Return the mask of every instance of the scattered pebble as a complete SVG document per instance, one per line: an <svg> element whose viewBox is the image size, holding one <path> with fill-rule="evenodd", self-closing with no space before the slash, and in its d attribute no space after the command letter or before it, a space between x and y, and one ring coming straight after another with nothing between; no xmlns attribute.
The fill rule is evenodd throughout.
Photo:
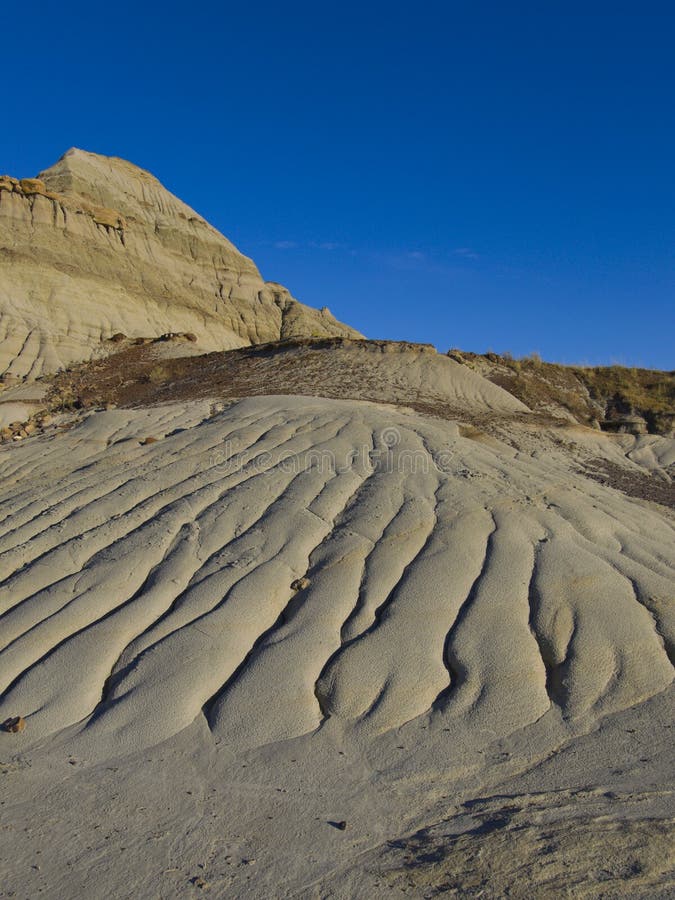
<svg viewBox="0 0 675 900"><path fill-rule="evenodd" d="M26 722L24 718L20 716L7 718L1 725L2 730L9 733L18 733L23 732L26 726Z"/></svg>
<svg viewBox="0 0 675 900"><path fill-rule="evenodd" d="M291 589L296 591L304 590L309 587L310 583L310 579L306 577L302 577L295 580L291 583Z"/></svg>

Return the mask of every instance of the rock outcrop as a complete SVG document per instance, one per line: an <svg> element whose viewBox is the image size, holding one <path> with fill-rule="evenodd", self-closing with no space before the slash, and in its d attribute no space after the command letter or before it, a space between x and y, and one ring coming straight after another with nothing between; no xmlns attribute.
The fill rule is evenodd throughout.
<svg viewBox="0 0 675 900"><path fill-rule="evenodd" d="M193 210L166 190L154 176L124 160L71 149L52 167L31 180L0 176L0 373L28 380L95 355L103 342L119 332L132 337L181 332L195 335L199 351L225 349L296 336L360 336L356 332L336 321L327 309L319 311L300 304L280 284L264 281L255 264Z"/></svg>

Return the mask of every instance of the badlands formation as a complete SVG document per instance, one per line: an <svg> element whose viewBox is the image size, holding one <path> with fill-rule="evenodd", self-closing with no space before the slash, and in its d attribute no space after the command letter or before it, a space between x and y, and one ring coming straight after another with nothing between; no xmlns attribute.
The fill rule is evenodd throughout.
<svg viewBox="0 0 675 900"><path fill-rule="evenodd" d="M673 893L672 681L675 644L675 521L672 510L675 440L667 434L607 432L551 410L533 409L478 368L419 345L369 341L262 280L252 263L146 173L122 162L72 150L35 185L0 181L0 310L5 417L26 416L0 447L0 721L1 799L0 897L174 897L208 892L218 897L670 897Z"/></svg>
<svg viewBox="0 0 675 900"><path fill-rule="evenodd" d="M336 322L326 309L320 312L299 304L281 285L264 281L253 262L184 203L168 192L152 175L126 161L72 149L36 179L0 178L0 373L30 379L92 356L103 340L119 333L153 335L176 331L194 335L201 350L222 349L301 335L356 335L354 331Z"/></svg>

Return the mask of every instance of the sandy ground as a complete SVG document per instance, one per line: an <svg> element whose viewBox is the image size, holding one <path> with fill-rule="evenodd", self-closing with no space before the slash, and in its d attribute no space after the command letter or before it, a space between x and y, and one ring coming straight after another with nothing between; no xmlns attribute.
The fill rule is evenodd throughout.
<svg viewBox="0 0 675 900"><path fill-rule="evenodd" d="M172 740L144 752L94 765L73 753L67 739L23 754L2 766L1 896L30 897L146 897L210 896L309 898L474 896L493 897L670 897L675 889L672 763L672 693L668 691L634 708L609 717L587 735L573 739L558 725L559 750L544 751L555 725L490 743L481 753L467 753L449 732L431 739L420 725L364 745L326 728L318 734L235 755L212 739L202 718Z"/></svg>
<svg viewBox="0 0 675 900"><path fill-rule="evenodd" d="M455 891L459 896L667 896L672 889L672 708L675 530L669 511L583 477L570 453L529 451L449 422L368 402L268 395L225 404L202 401L92 413L66 433L48 433L2 449L0 467L0 720L21 714L27 723L23 734L0 734L3 780L0 896L168 896L209 890L217 896L291 897L428 896Z"/></svg>

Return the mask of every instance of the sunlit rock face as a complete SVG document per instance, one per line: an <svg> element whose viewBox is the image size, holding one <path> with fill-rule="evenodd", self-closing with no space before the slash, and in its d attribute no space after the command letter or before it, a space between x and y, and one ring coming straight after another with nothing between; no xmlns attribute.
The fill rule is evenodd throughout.
<svg viewBox="0 0 675 900"><path fill-rule="evenodd" d="M359 336L353 330L337 322L327 309L320 311L299 304L282 285L264 281L255 264L187 205L167 191L153 175L123 160L72 149L36 179L0 178L0 373L32 379L101 352L103 343L118 332L131 337L153 337L169 332L196 335L196 352L234 347L297 336Z"/></svg>

